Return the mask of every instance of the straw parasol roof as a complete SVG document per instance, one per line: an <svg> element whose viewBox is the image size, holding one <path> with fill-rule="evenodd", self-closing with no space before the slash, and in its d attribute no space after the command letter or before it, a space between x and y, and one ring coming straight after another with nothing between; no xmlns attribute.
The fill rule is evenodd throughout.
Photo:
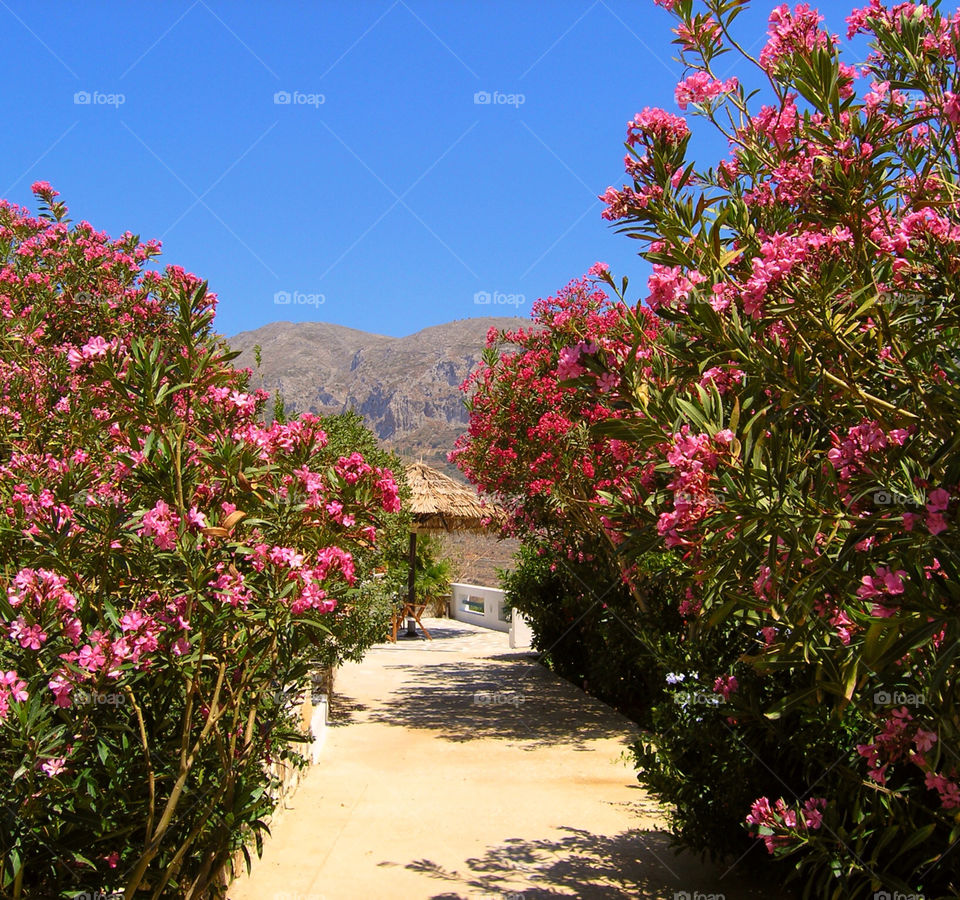
<svg viewBox="0 0 960 900"><path fill-rule="evenodd" d="M496 522L504 518L502 511L494 507L483 506L473 490L460 484L437 470L419 462L407 466L405 470L406 480L411 492L408 507L412 515L408 563L408 609L415 609L415 580L417 535L420 531L443 530L460 530L483 531L491 519ZM413 619L408 619L408 635L414 635Z"/></svg>
<svg viewBox="0 0 960 900"><path fill-rule="evenodd" d="M458 483L451 478L421 462L408 465L405 471L406 480L411 492L408 507L413 516L417 531L442 530L483 530L490 519L496 522L503 514L495 507L482 505L476 493L471 489Z"/></svg>

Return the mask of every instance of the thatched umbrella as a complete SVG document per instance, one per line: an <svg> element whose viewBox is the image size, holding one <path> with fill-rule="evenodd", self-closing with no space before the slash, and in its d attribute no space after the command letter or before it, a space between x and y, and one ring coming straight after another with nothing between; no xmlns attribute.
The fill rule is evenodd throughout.
<svg viewBox="0 0 960 900"><path fill-rule="evenodd" d="M498 508L482 505L475 491L457 482L439 471L420 462L409 465L405 470L406 480L411 492L408 506L413 518L409 546L408 601L412 605L415 599L414 595L417 533L423 531L451 531L456 530L485 531L490 521L497 522L504 516ZM408 619L408 634L412 632Z"/></svg>

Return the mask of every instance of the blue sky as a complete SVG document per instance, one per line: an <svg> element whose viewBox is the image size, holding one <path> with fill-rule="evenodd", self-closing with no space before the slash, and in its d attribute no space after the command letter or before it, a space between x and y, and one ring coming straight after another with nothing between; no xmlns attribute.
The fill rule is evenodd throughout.
<svg viewBox="0 0 960 900"><path fill-rule="evenodd" d="M216 328L227 336L277 320L327 321L389 335L405 335L433 324L477 315L529 313L534 299L551 294L601 259L632 280L633 300L642 292L646 270L627 239L602 220L598 194L621 181L625 122L646 105L673 108L673 87L682 74L670 43L672 18L649 0L578 0L571 2L469 2L402 0L309 3L184 0L64 3L0 1L0 62L8 89L0 97L0 114L7 126L0 135L0 197L34 208L28 185L38 179L49 180L70 206L71 216L115 235L127 230L164 242L163 263L176 263L208 280L221 299ZM761 47L770 4L759 3L739 22L746 45ZM847 4L820 4L831 30L842 33ZM697 159L711 162L725 152L715 141L697 138ZM740 63L728 74L746 75Z"/></svg>

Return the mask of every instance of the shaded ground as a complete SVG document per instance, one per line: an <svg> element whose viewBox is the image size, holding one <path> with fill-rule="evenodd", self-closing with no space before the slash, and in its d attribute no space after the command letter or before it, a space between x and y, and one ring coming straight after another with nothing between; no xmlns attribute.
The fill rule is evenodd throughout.
<svg viewBox="0 0 960 900"><path fill-rule="evenodd" d="M680 898L722 894L725 900L770 897L769 886L749 880L752 852L729 873L671 851L661 812L638 785L625 754L635 727L612 710L534 663L531 656L509 650L507 635L448 620L425 620L436 640L406 639L374 648L362 663L348 665L337 675L334 720L320 761L290 802L251 877L238 880L229 893L231 900L349 900L388 898L451 900L455 898Z"/></svg>

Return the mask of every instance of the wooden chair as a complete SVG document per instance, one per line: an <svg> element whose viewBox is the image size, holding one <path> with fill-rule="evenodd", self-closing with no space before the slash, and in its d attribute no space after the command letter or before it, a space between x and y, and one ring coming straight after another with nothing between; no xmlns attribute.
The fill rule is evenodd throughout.
<svg viewBox="0 0 960 900"><path fill-rule="evenodd" d="M403 617L408 619L413 618L416 623L426 635L428 639L432 641L432 637L427 629L422 623L421 618L428 606L427 602L416 601L413 603L404 603Z"/></svg>
<svg viewBox="0 0 960 900"><path fill-rule="evenodd" d="M414 603L404 602L402 606L392 614L390 624L390 632L387 637L392 642L396 643L398 632L405 620L412 618L421 629L429 640L433 641L429 631L422 622L421 618L428 606L427 602L415 601Z"/></svg>
<svg viewBox="0 0 960 900"><path fill-rule="evenodd" d="M396 608L391 616L388 630L387 639L392 642L396 643L398 631L403 622L403 608Z"/></svg>

